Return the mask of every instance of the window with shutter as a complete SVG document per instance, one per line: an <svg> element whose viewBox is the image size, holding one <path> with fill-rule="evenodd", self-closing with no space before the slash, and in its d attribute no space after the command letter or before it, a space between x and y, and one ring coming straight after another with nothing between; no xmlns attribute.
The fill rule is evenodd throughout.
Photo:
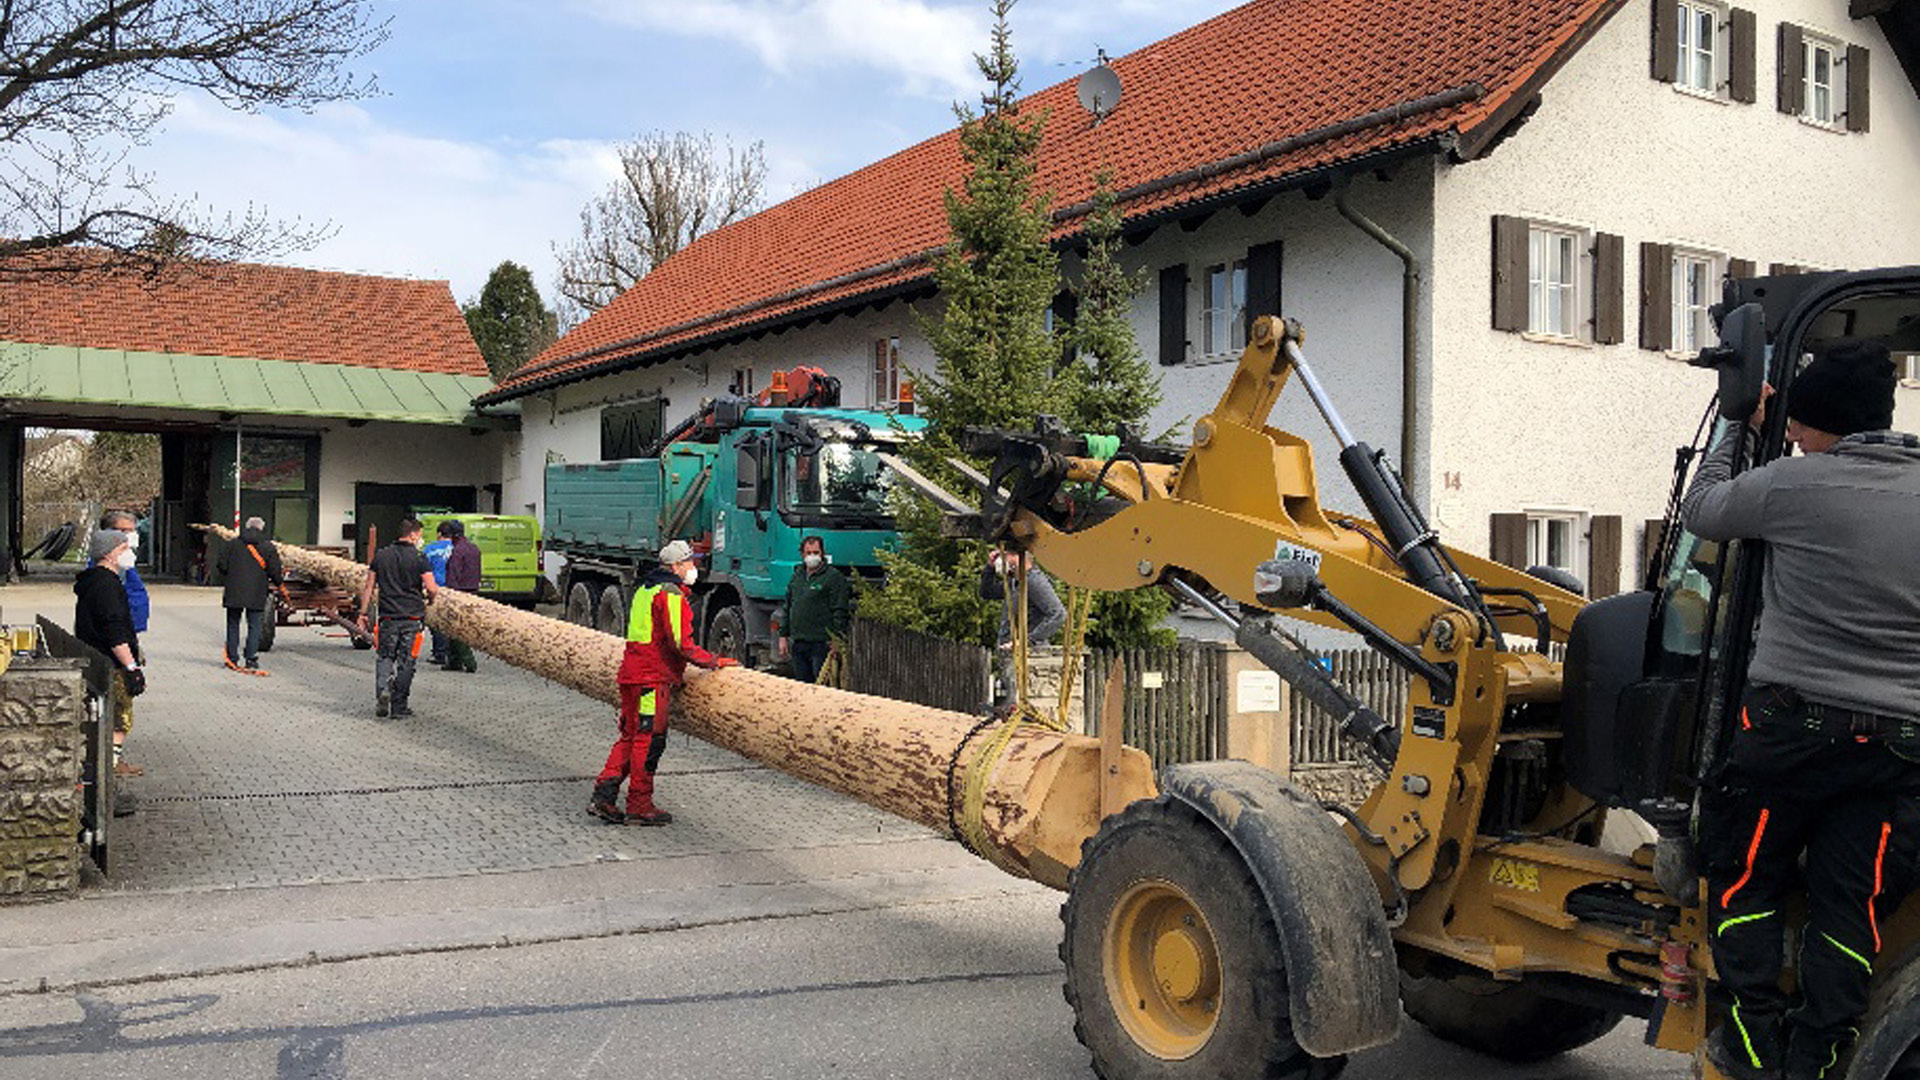
<svg viewBox="0 0 1920 1080"><path fill-rule="evenodd" d="M898 405L900 393L900 339L895 337L875 339L873 350L874 359L871 404L876 408Z"/></svg>
<svg viewBox="0 0 1920 1080"><path fill-rule="evenodd" d="M1753 260L1734 258L1728 260L1728 267L1727 276L1736 280L1750 279L1756 276L1756 265Z"/></svg>
<svg viewBox="0 0 1920 1080"><path fill-rule="evenodd" d="M1577 232L1534 224L1529 231L1528 302L1527 330L1532 333L1561 338L1577 337L1581 306L1579 279L1581 239Z"/></svg>
<svg viewBox="0 0 1920 1080"><path fill-rule="evenodd" d="M1247 262L1244 258L1209 266L1203 279L1202 354L1209 357L1238 355L1245 347L1248 324L1246 316Z"/></svg>
<svg viewBox="0 0 1920 1080"><path fill-rule="evenodd" d="M630 404L604 407L601 412L601 461L611 461L644 457L661 435L664 400L657 396Z"/></svg>
<svg viewBox="0 0 1920 1080"><path fill-rule="evenodd" d="M1188 272L1185 263L1164 268L1159 272L1159 363L1164 366L1175 366L1186 360L1187 331L1187 304Z"/></svg>
<svg viewBox="0 0 1920 1080"><path fill-rule="evenodd" d="M1711 304L1718 298L1720 277L1717 257L1707 253L1685 251L1674 254L1672 261L1672 319L1671 350L1693 354L1711 342L1712 332L1709 310Z"/></svg>
<svg viewBox="0 0 1920 1080"><path fill-rule="evenodd" d="M1725 51L1720 29L1725 9L1718 4L1699 0L1677 0L1674 81L1677 88L1708 96L1719 96Z"/></svg>

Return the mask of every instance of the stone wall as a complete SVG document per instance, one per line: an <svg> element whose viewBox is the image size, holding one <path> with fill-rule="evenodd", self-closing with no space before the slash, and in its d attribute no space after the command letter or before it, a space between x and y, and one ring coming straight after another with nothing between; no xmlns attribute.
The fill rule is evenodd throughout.
<svg viewBox="0 0 1920 1080"><path fill-rule="evenodd" d="M81 850L78 838L81 824L80 773L85 754L85 711L81 670L67 661L20 658L0 676L0 903L68 896L77 888Z"/></svg>

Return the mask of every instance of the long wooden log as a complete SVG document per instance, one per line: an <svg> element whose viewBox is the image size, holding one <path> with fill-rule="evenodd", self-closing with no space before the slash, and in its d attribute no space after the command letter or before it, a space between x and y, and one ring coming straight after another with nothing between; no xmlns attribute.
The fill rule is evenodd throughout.
<svg viewBox="0 0 1920 1080"><path fill-rule="evenodd" d="M698 737L770 767L926 826L948 833L952 783L960 782L971 755L988 737L971 715L803 683L738 667L708 674L690 668L688 683L674 698L676 724ZM1060 889L1101 819L1102 763L1098 739L1028 728L1015 734L988 776L982 834L992 850L983 854L1007 870ZM621 638L465 594L443 589L428 607L427 624L501 660L608 704L617 704L616 673L625 648ZM279 554L286 568L357 594L368 572L365 565L280 543ZM1107 760L1110 806L1155 795L1150 759L1138 749L1125 748ZM236 534L223 526L201 527L229 541Z"/></svg>

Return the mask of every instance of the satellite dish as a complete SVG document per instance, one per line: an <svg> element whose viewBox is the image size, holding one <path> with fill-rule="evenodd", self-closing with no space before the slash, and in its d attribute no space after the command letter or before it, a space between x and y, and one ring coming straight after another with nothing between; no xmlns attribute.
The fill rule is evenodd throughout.
<svg viewBox="0 0 1920 1080"><path fill-rule="evenodd" d="M1116 72L1104 63L1100 63L1084 74L1078 82L1077 94L1079 103L1094 116L1096 124L1114 111L1121 99L1121 82Z"/></svg>

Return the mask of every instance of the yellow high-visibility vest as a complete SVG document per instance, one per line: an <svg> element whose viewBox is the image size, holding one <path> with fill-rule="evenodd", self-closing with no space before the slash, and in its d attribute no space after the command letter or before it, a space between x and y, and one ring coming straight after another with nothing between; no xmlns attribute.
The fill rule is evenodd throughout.
<svg viewBox="0 0 1920 1080"><path fill-rule="evenodd" d="M642 644L653 644L653 602L665 586L655 585L639 588L635 592L627 630L627 641ZM669 594L668 610L672 643L677 647L684 639L685 616L687 605L684 597L677 590Z"/></svg>

